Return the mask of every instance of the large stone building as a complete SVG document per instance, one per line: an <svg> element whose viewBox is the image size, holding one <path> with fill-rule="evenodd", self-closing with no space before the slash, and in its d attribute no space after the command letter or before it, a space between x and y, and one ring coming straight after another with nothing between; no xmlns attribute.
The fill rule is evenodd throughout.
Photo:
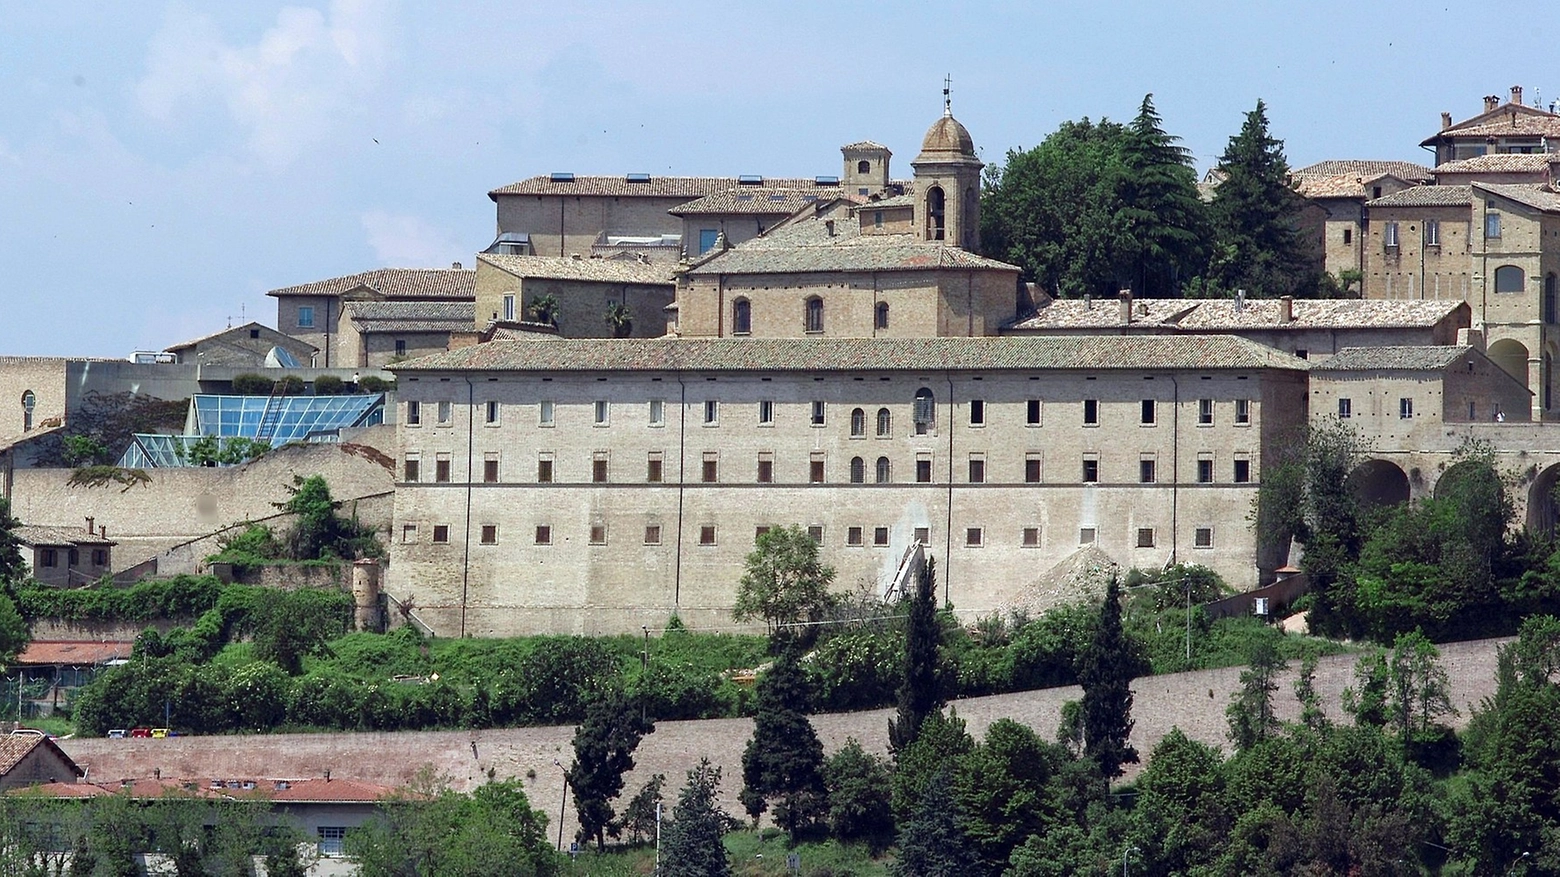
<svg viewBox="0 0 1560 877"><path fill-rule="evenodd" d="M311 365L322 368L359 366L361 347L345 353L341 348L344 333L356 345L361 334L342 327L346 303L358 301L392 302L467 303L474 302L475 272L457 264L448 269L379 269L271 290L266 294L277 299L277 330L311 345L320 351Z"/></svg>

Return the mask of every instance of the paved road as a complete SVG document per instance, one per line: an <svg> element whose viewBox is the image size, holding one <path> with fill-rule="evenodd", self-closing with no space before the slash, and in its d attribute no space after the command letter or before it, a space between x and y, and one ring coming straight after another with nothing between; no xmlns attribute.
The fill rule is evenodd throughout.
<svg viewBox="0 0 1560 877"><path fill-rule="evenodd" d="M466 790L483 782L490 770L497 777L524 777L532 802L557 819L563 775L555 760L567 766L572 757L572 726L469 731L258 735L168 738L161 740L68 739L61 744L98 782L153 774L184 778L301 777L331 774L393 784L407 783L425 766L448 778L454 788ZM1155 742L1177 725L1192 738L1226 747L1224 710L1239 680L1239 667L1144 678L1135 683L1133 743L1145 759ZM625 786L630 795L653 772L665 773L673 790L680 787L684 772L703 755L724 768L723 798L730 812L741 813L735 796L740 787L740 756L751 731L751 719L662 722L637 750L638 767ZM1076 686L962 700L954 706L978 738L995 719L1008 717L1029 725L1048 738L1054 736L1063 703L1081 696ZM1472 706L1493 691L1496 648L1504 639L1443 645L1441 649L1461 724L1466 722ZM833 752L853 736L869 748L884 752L890 709L818 715L811 718L827 751ZM1340 694L1351 682L1355 656L1323 658L1317 672L1317 688L1331 717L1341 718ZM1299 711L1290 688L1291 674L1284 679L1277 702L1281 719L1296 720ZM575 830L571 806L566 816L565 837Z"/></svg>

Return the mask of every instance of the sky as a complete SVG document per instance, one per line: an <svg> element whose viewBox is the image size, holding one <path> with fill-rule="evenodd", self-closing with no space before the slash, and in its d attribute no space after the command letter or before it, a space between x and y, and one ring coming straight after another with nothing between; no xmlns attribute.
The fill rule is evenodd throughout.
<svg viewBox="0 0 1560 877"><path fill-rule="evenodd" d="M1332 157L1428 161L1418 142L1438 130L1441 110L1461 120L1481 111L1483 97L1523 85L1527 102L1560 99L1560 82L1542 18L1531 4L1483 3L1060 0L1020 3L691 2L659 3L399 2L392 0L192 3L0 0L0 355L123 356L170 345L252 319L274 326L277 308L266 290L381 267L469 266L495 235L491 189L541 173L810 176L841 173L840 145L869 138L894 150L894 176L906 177L923 133L941 113L943 76L952 76L953 110L989 164L1035 144L1069 118L1128 120L1150 91L1165 123L1206 170L1260 98L1293 167ZM1476 35L1499 28L1499 50L1478 51Z"/></svg>

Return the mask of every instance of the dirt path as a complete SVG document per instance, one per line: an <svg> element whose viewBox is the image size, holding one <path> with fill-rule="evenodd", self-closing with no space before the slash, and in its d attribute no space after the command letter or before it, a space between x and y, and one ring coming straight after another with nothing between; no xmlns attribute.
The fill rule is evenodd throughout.
<svg viewBox="0 0 1560 877"><path fill-rule="evenodd" d="M186 737L157 740L78 739L60 743L96 782L153 774L182 778L301 777L331 774L393 784L406 783L426 764L449 778L454 788L465 790L481 783L490 771L497 777L524 777L532 802L555 820L561 803L562 769L572 758L572 726L463 731ZM1228 748L1224 712L1240 675L1239 667L1144 678L1135 683L1133 743L1146 760L1155 742L1177 725L1192 738ZM638 766L625 785L630 794L652 773L666 773L672 798L686 771L703 755L724 768L723 795L727 808L738 814L741 753L751 733L751 719L662 722L637 750ZM1076 686L962 700L954 706L978 738L994 720L1005 717L1025 723L1047 738L1054 736L1063 703L1081 696ZM1441 650L1462 725L1473 705L1493 691L1496 648L1504 639L1442 645ZM869 748L884 751L890 709L818 715L811 718L827 751L834 751L853 735ZM1355 655L1322 658L1315 683L1328 712L1335 720L1341 718L1340 694L1351 682ZM1292 672L1283 679L1277 700L1281 719L1296 720L1299 709L1291 693ZM574 831L572 806L567 808L565 838Z"/></svg>

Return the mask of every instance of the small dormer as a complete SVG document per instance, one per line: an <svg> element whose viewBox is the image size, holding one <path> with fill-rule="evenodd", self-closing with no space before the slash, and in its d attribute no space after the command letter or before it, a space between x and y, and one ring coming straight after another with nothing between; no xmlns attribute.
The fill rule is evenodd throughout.
<svg viewBox="0 0 1560 877"><path fill-rule="evenodd" d="M887 147L872 141L861 141L841 147L843 158L843 172L840 185L847 195L866 196L883 191L888 185L890 178L889 168L891 152Z"/></svg>

